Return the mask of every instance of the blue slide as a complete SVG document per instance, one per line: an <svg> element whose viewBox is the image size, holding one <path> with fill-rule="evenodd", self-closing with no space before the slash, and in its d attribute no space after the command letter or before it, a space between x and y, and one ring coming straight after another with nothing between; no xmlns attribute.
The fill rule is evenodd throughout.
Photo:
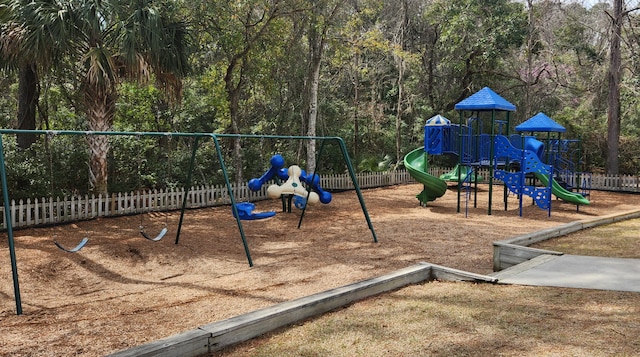
<svg viewBox="0 0 640 357"><path fill-rule="evenodd" d="M526 173L533 172L543 185L549 186L549 174L550 168L539 159L538 152L541 150L522 150L514 148L507 138L503 136L496 136L495 143L496 155L499 157L505 157L512 160L520 160L524 153L525 159L525 166L521 168ZM591 202L582 195L578 193L572 192L566 189L554 179L552 179L551 186L552 193L559 198L565 201L579 205L589 205ZM517 192L518 188L513 184L508 184L515 181L515 175L519 175L519 173L509 173L502 170L497 170L495 174L497 178L505 182L511 191L517 194L523 193L531 195L536 198L533 194L537 189L525 185L524 192ZM534 139L529 139L528 147L539 148L542 143Z"/></svg>

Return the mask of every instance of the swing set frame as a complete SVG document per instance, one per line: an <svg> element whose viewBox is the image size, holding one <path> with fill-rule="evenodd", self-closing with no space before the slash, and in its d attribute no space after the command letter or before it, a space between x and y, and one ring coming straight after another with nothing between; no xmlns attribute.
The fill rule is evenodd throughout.
<svg viewBox="0 0 640 357"><path fill-rule="evenodd" d="M238 212L231 183L221 148L220 139L224 138L239 139L265 139L288 140L316 140L321 141L321 147L318 152L316 162L320 162L325 143L336 143L340 150L356 192L369 229L373 237L373 242L377 243L378 239L366 207L362 193L359 187L354 169L350 159L343 139L339 137L262 135L235 134L195 133L169 132L128 132L106 131L30 130L0 129L0 173L1 185L4 207L10 207L3 139L4 135L28 134L43 135L81 135L122 136L181 137L194 138L187 179L184 186L186 190L182 204L180 217L176 234L175 244L179 243L181 228L183 224L189 189L191 185L192 173L199 142L205 140L212 140L214 144L218 161L220 165L231 202L231 206L242 241L249 266L253 267L253 263L240 216ZM9 250L12 269L12 274L17 315L23 314L20 292L11 213L11 209L5 209L5 218ZM298 226L300 228L305 211L303 209ZM317 171L312 174L317 176Z"/></svg>

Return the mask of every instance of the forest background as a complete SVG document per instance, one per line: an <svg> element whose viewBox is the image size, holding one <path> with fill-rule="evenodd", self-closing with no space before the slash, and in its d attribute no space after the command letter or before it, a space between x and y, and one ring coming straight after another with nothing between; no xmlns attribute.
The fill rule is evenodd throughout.
<svg viewBox="0 0 640 357"><path fill-rule="evenodd" d="M489 87L519 108L511 117L512 128L541 111L568 129L563 138L581 140L582 171L640 175L640 36L636 2L616 0L601 2L478 0L246 0L242 1L180 0L100 0L43 1L0 0L0 64L4 75L0 78L0 127L20 129L238 133L264 135L339 136L345 139L350 156L360 172L400 168L404 154L423 144L423 126L428 118L440 113L457 123L454 105L483 87ZM185 182L193 139L176 137L21 136L3 139L13 197L48 196L52 194L129 191L144 187L176 187ZM344 171L339 149L329 147L317 164L315 141L302 141L237 139L223 141L223 151L237 183L263 173L272 154L283 153L288 163L325 173ZM193 184L221 183L223 179L211 145L202 143L198 150ZM434 165L452 165L456 158L435 157Z"/></svg>

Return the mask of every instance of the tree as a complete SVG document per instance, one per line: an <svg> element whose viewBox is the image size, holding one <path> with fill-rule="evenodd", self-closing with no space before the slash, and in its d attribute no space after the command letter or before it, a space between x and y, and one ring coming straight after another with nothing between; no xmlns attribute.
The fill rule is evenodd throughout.
<svg viewBox="0 0 640 357"><path fill-rule="evenodd" d="M36 119L36 111L39 94L38 87L38 77L35 63L25 63L20 67L19 80L18 109L17 116L18 122L17 129L26 130L35 130L37 126ZM36 140L36 136L29 134L17 134L17 142L19 147L25 149L31 146Z"/></svg>
<svg viewBox="0 0 640 357"><path fill-rule="evenodd" d="M608 97L607 102L608 106L607 117L607 149L606 170L607 174L617 175L619 171L619 148L620 142L621 112L620 89L622 74L622 56L621 47L622 29L625 18L632 12L640 8L636 8L625 10L623 0L613 0L613 13L608 13L611 23L609 58L609 66L607 74L608 84Z"/></svg>
<svg viewBox="0 0 640 357"><path fill-rule="evenodd" d="M218 2L193 2L189 4L198 28L207 34L206 38L202 39L203 46L214 48L214 64L209 64L213 67L217 65L223 67L223 78L227 101L230 124L229 131L234 134L240 134L244 128L242 124L241 101L246 96L246 92L253 76L257 76L261 55L268 50L269 44L276 41L280 37L277 33L278 21L289 13L281 0L274 1ZM235 171L235 180L239 185L243 180L243 165L241 139L237 138L233 143L233 159Z"/></svg>
<svg viewBox="0 0 640 357"><path fill-rule="evenodd" d="M620 47L622 31L623 14L623 0L613 0L613 14L610 14L612 26L610 38L609 65L609 69L607 75L609 93L607 103L608 103L607 120L607 151L606 170L607 174L618 174L619 163L618 156L620 129L620 88L621 66L621 52Z"/></svg>
<svg viewBox="0 0 640 357"><path fill-rule="evenodd" d="M118 95L118 84L124 80L148 81L153 77L171 98L178 98L181 92L181 79L188 69L187 57L188 43L186 24L173 18L175 11L170 3L157 3L150 0L129 1L119 0L104 1L78 0L63 2L52 2L45 0L9 0L13 9L21 9L12 19L19 25L22 32L17 45L20 55L15 58L25 59L33 63L51 63L58 68L65 66L74 74L81 94L76 107L82 109L88 119L87 128L92 131L111 131ZM108 136L91 136L87 139L90 150L90 182L95 193L107 193L107 155L110 147Z"/></svg>
<svg viewBox="0 0 640 357"><path fill-rule="evenodd" d="M1 10L0 33L2 36L0 43L0 67L7 70L13 67L19 72L18 76L19 80L18 95L17 129L28 130L32 130L36 129L36 110L39 93L38 92L38 72L37 65L33 59L26 58L21 55L20 45L23 40L23 33L20 19L21 9L8 1L4 1L0 3ZM25 149L32 145L36 139L35 135L25 134L17 134L18 147Z"/></svg>
<svg viewBox="0 0 640 357"><path fill-rule="evenodd" d="M318 116L318 95L319 89L321 64L330 28L334 25L333 22L344 2L341 0L312 1L307 37L308 45L307 72L303 110L303 120L306 124L307 129L306 136L316 136L316 128ZM307 162L306 167L308 172L315 172L316 166L316 141L312 139L307 141L306 154L307 152Z"/></svg>
<svg viewBox="0 0 640 357"><path fill-rule="evenodd" d="M404 94L404 85L405 75L407 68L407 63L405 51L405 36L408 29L408 7L409 5L407 0L402 0L400 3L400 8L397 15L397 24L393 36L393 55L398 73L397 82L397 92L398 90L396 109L396 123L395 127L396 139L396 158L397 162L401 162L402 155L401 136Z"/></svg>
<svg viewBox="0 0 640 357"><path fill-rule="evenodd" d="M329 71L336 71L344 74L343 82L344 86L338 85L336 89L344 87L342 91L332 90L338 96L352 95L351 111L353 118L353 130L351 142L354 157L359 161L361 152L360 148L362 140L361 135L361 116L366 115L366 109L361 111L361 106L366 103L366 84L371 72L370 63L373 51L383 46L385 54L388 50L388 45L378 25L378 15L382 6L378 1L368 1L366 2L354 2L353 11L346 11L348 15L344 25L337 28L339 41L334 42L334 53L328 62L336 69L329 68ZM345 94L346 88L350 89L351 93Z"/></svg>
<svg viewBox="0 0 640 357"><path fill-rule="evenodd" d="M520 100L518 111L524 121L538 112L552 113L566 106L576 108L575 98L581 98L580 104L594 105L593 116L599 115L597 105L603 78L599 75L601 68L603 47L601 42L602 34L601 11L589 10L578 4L564 4L560 2L545 0L539 1L527 0L528 28L526 40L522 47L514 50L514 54L505 60L512 69L510 75L513 79L509 87L517 91L514 100Z"/></svg>
<svg viewBox="0 0 640 357"><path fill-rule="evenodd" d="M435 0L426 8L424 16L437 35L435 60L437 64L431 75L435 76L437 85L433 87L441 98L449 99L438 105L445 111L452 110L455 104L467 97L476 90L497 81L502 75L500 68L503 58L512 54L511 50L520 47L525 39L527 28L526 15L522 3L505 0L465 0L457 1Z"/></svg>

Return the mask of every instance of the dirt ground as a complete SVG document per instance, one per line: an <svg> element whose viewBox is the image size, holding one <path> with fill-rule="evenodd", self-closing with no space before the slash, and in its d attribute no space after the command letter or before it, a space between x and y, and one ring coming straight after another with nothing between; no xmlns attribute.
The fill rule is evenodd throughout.
<svg viewBox="0 0 640 357"><path fill-rule="evenodd" d="M0 355L25 356L102 355L170 336L212 322L278 303L376 276L423 261L477 273L490 273L492 269L492 242L498 240L577 220L640 208L640 195L593 192L590 197L592 204L577 211L574 205L554 200L551 216L525 200L522 217L518 216L518 200L511 195L508 199L508 211L504 210L502 189L494 190L492 215L487 215L488 193L485 186L478 194L477 208L462 199L461 213L456 213L457 192L453 189L427 207L420 207L415 196L421 189L421 185L405 185L362 191L378 240L375 244L354 191L335 194L330 204L310 207L305 214L301 227L297 228L301 212L282 213L280 200L258 202L256 211L276 210L279 214L267 220L244 221L244 228L254 267L249 267L240 236L229 207L187 210L179 244L174 244L179 213L144 215L142 221L150 235L155 235L166 223L170 233L160 242L147 241L138 232L141 216L99 219L70 225L16 231L15 236L23 315L16 316L6 233L0 237L0 293ZM54 239L68 247L74 246L86 234L90 242L78 253L64 253L53 244Z"/></svg>

